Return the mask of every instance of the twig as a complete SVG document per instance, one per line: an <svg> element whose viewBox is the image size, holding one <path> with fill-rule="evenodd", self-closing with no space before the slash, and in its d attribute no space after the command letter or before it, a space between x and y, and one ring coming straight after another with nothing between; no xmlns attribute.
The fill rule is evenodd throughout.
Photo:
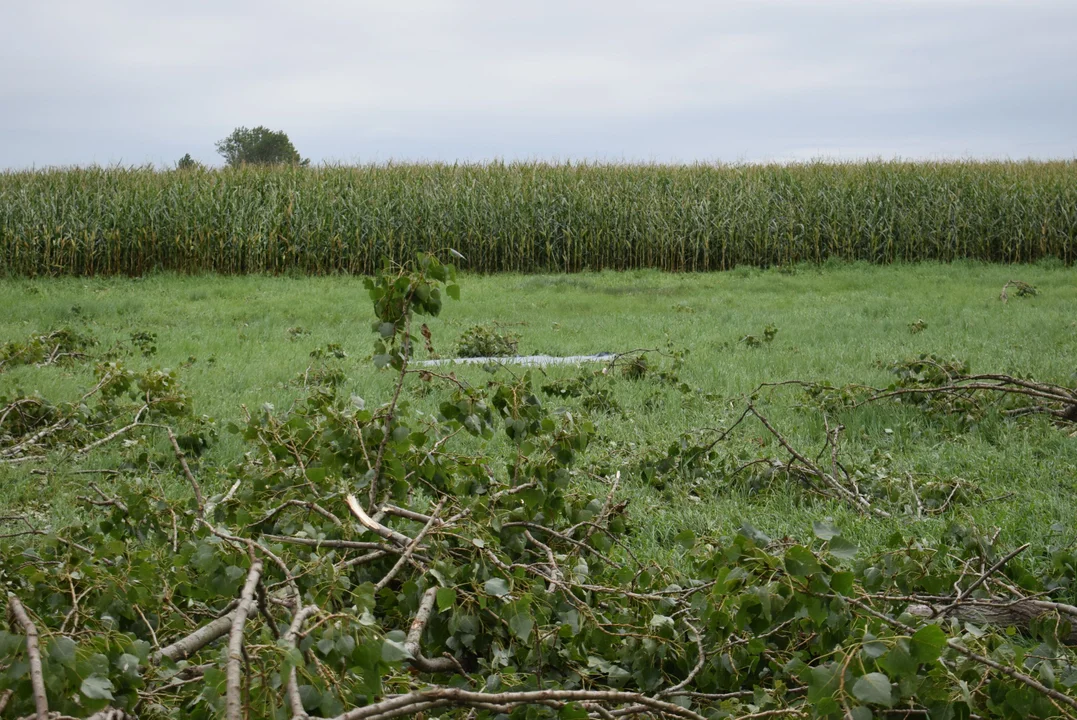
<svg viewBox="0 0 1077 720"><path fill-rule="evenodd" d="M979 578L967 587L955 600L953 604L956 605L971 594L976 589L986 581L988 577L996 572L1000 569L1012 559L1030 547L1030 543L1026 543L1012 551L998 561L987 570L981 574Z"/></svg>
<svg viewBox="0 0 1077 720"><path fill-rule="evenodd" d="M425 523L431 521L431 516L410 510L388 504L384 504L381 509L385 514L392 515ZM441 524L440 519L436 524Z"/></svg>
<svg viewBox="0 0 1077 720"><path fill-rule="evenodd" d="M704 646L702 636L698 629L691 623L686 620L682 620L692 633L697 647L698 657L696 664L686 677L682 681L671 687L657 694L656 697L663 697L675 694L689 685L702 670L705 664L707 656Z"/></svg>
<svg viewBox="0 0 1077 720"><path fill-rule="evenodd" d="M390 570L374 587L375 595L388 585L398 572L403 568L422 541L438 521L437 517L440 512L442 505L440 501L434 511L433 515L413 541L408 546Z"/></svg>
<svg viewBox="0 0 1077 720"><path fill-rule="evenodd" d="M350 494L346 496L346 502L350 510L363 526L383 537L405 548L412 543L412 538L384 526L379 523L372 518L362 509L354 495Z"/></svg>
<svg viewBox="0 0 1077 720"><path fill-rule="evenodd" d="M380 550L391 553L400 553L400 549L377 542L309 538L262 533L261 537L270 541L291 544L295 544L316 547L368 550Z"/></svg>
<svg viewBox="0 0 1077 720"><path fill-rule="evenodd" d="M328 519L338 527L342 527L343 523L338 517L315 502L295 499L291 499L270 511L263 517L251 523L248 527L252 527L267 522L275 517L289 507L303 507Z"/></svg>
<svg viewBox="0 0 1077 720"><path fill-rule="evenodd" d="M64 419L55 423L36 433L31 437L3 450L0 455L6 458L14 457L21 451L35 444L40 440L64 428L69 425L69 420Z"/></svg>
<svg viewBox="0 0 1077 720"><path fill-rule="evenodd" d="M132 606L136 611L149 631L153 640L154 646L159 648L160 644L154 628L148 620L141 609L136 603Z"/></svg>
<svg viewBox="0 0 1077 720"><path fill-rule="evenodd" d="M170 427L166 427L169 439L177 459L180 463L185 475L192 487L196 499L199 517L204 516L204 505L203 498L200 487L192 472L186 460L185 454L179 445L176 436Z"/></svg>
<svg viewBox="0 0 1077 720"><path fill-rule="evenodd" d="M839 498L843 498L850 502L856 509L886 518L891 517L890 513L871 505L868 500L858 493L846 487L835 477L822 471L810 460L792 446L774 427L765 416L758 412L753 405L749 405L748 411L757 418L778 442L797 460L803 465L806 471L823 482L827 487L836 492Z"/></svg>
<svg viewBox="0 0 1077 720"><path fill-rule="evenodd" d="M94 449L124 434L133 429L143 424L137 420L75 451L76 456L87 454Z"/></svg>
<svg viewBox="0 0 1077 720"><path fill-rule="evenodd" d="M410 337L411 311L405 311L404 316L405 323L401 357L402 361L392 398L389 404L383 421L382 438L379 444L371 474L369 493L369 503L372 507L376 505L378 485L385 452L391 436L390 431L406 376L408 364L410 359ZM411 289L403 301L403 308L409 308L415 290Z"/></svg>

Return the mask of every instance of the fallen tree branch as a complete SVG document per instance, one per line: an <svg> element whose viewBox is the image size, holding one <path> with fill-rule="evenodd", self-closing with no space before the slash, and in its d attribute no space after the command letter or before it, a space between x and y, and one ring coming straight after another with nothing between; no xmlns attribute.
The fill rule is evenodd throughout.
<svg viewBox="0 0 1077 720"><path fill-rule="evenodd" d="M363 720L386 719L406 715L412 715L420 711L420 707L471 706L487 707L493 705L512 707L527 705L545 705L551 701L564 702L588 702L623 705L628 704L646 706L650 711L691 720L706 720L702 715L673 703L655 699L639 693L609 690L540 690L494 693L473 692L459 688L440 687L406 694L354 709L337 716L334 720Z"/></svg>
<svg viewBox="0 0 1077 720"><path fill-rule="evenodd" d="M419 671L430 673L440 673L449 672L459 667L455 659L450 657L444 657L432 659L424 657L421 651L421 636L432 614L438 588L434 586L424 592L415 616L412 622L406 639L405 646L411 656L409 663Z"/></svg>
<svg viewBox="0 0 1077 720"><path fill-rule="evenodd" d="M136 716L130 714L123 710L114 708L106 708L86 718L85 720L137 720Z"/></svg>
<svg viewBox="0 0 1077 720"><path fill-rule="evenodd" d="M960 654L976 662L1000 672L1025 685L1035 691L1057 702L1077 710L1077 700L1054 689L1046 686L1034 678L1011 667L1008 667L966 648L954 639L946 638L946 645ZM857 607L892 627L900 630L910 636L915 633L916 629L889 616L854 598L839 596L835 596Z"/></svg>
<svg viewBox="0 0 1077 720"><path fill-rule="evenodd" d="M176 437L172 429L166 426L167 433L175 455L181 466L194 492L197 505L198 513L200 517L204 515L204 503L200 486L193 474L187 462L185 454L179 445Z"/></svg>
<svg viewBox="0 0 1077 720"><path fill-rule="evenodd" d="M307 714L304 710L299 690L297 670L294 665L289 669L286 692L292 714L293 720L305 718ZM285 634L284 640L288 647L294 649L296 645L296 639L303 625L310 616L320 611L319 607L315 605L308 605L298 610L295 614L289 628Z"/></svg>
<svg viewBox="0 0 1077 720"><path fill-rule="evenodd" d="M228 633L233 624L236 612L234 609L227 613L162 649L153 656L154 662L159 662L165 658L176 661L188 658L202 648Z"/></svg>
<svg viewBox="0 0 1077 720"><path fill-rule="evenodd" d="M412 538L386 527L375 520L365 512L358 502L354 495L350 494L346 496L346 502L349 509L362 525L372 531L384 538L388 539L406 549L412 543Z"/></svg>
<svg viewBox="0 0 1077 720"><path fill-rule="evenodd" d="M263 566L261 560L254 559L252 563L244 586L240 596L239 604L235 611L230 628L226 675L226 716L228 720L243 720L242 688L242 673L244 625L249 614L255 603L255 590L260 581Z"/></svg>
<svg viewBox="0 0 1077 720"><path fill-rule="evenodd" d="M982 626L990 625L1001 628L1014 627L1026 635L1031 631L1033 623L1054 615L1067 622L1070 630L1057 638L1068 646L1077 646L1077 607L1065 604L1028 598L1018 598L1011 600L1001 599L965 600L959 604L955 603L941 604L927 601L910 605L906 610L909 614L926 619L941 617L954 617L960 621Z"/></svg>
<svg viewBox="0 0 1077 720"><path fill-rule="evenodd" d="M823 471L804 455L793 447L788 441L754 406L750 405L748 410L792 456L796 460L803 466L803 472L821 481L834 497L845 500L857 510L885 518L891 517L890 513L874 506L861 494L847 487L836 477ZM784 466L789 470L793 467L791 461ZM828 444L832 441L829 433L827 439Z"/></svg>
<svg viewBox="0 0 1077 720"><path fill-rule="evenodd" d="M31 683L36 711L36 720L48 720L49 716L48 703L39 647L38 632L22 604L14 593L9 592L7 596L8 602L8 611L12 622L20 627L25 637Z"/></svg>
<svg viewBox="0 0 1077 720"><path fill-rule="evenodd" d="M410 559L423 540L438 521L437 517L441 510L442 504L440 501L434 511L433 515L420 532L399 557L388 573L375 584L375 593L379 592L388 585L396 575Z"/></svg>
<svg viewBox="0 0 1077 720"><path fill-rule="evenodd" d="M342 527L342 522L338 517L315 502L295 499L290 499L268 512L261 518L251 523L249 527L257 526L272 519L289 507L301 507L318 514L328 519L338 527Z"/></svg>
<svg viewBox="0 0 1077 720"><path fill-rule="evenodd" d="M143 424L137 420L105 436L100 438L86 446L80 448L75 451L75 456L84 455L101 446L128 432L133 429Z"/></svg>

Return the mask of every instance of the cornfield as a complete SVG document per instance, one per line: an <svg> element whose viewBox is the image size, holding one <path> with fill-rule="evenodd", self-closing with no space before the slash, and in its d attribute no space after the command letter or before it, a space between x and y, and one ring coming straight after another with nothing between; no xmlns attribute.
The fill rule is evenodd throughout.
<svg viewBox="0 0 1077 720"><path fill-rule="evenodd" d="M973 259L1011 263L1054 257L1071 264L1077 257L1077 162L863 162L858 164L754 165L439 164L164 171L142 168L56 169L0 173L0 275L139 275L158 270L198 273L370 273L385 255L399 260L421 250L455 249L466 257L459 266L480 272L652 268L674 271L721 270L744 264L767 266L838 259L876 262Z"/></svg>

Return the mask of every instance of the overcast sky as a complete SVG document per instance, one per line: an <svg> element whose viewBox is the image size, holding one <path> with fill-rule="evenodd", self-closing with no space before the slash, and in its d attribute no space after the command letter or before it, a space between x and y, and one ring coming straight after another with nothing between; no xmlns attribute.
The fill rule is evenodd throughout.
<svg viewBox="0 0 1077 720"><path fill-rule="evenodd" d="M204 162L219 163L213 143L240 125L285 129L301 153L316 162L383 162L388 160L593 159L612 161L726 161L947 157L1074 158L1077 154L1077 0L650 0L378 0L374 2L339 0L169 0L0 0L0 167L124 163L171 164L186 152Z"/></svg>

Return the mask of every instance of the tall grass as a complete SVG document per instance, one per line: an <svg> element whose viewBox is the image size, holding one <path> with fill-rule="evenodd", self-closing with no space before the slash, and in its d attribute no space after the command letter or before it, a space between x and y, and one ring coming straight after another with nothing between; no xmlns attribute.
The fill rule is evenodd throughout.
<svg viewBox="0 0 1077 720"><path fill-rule="evenodd" d="M1025 262L1053 256L1071 264L1077 257L1077 162L868 163L748 166L691 166L571 164L397 165L314 168L254 168L157 172L147 168L65 169L0 173L0 273L20 275L142 274L154 270L226 273L366 273L386 254L400 259L416 251L452 247L468 257L463 266L478 271L569 271L649 267L678 271L717 270L744 264L763 266L840 259L876 262L971 259L998 262Z"/></svg>

